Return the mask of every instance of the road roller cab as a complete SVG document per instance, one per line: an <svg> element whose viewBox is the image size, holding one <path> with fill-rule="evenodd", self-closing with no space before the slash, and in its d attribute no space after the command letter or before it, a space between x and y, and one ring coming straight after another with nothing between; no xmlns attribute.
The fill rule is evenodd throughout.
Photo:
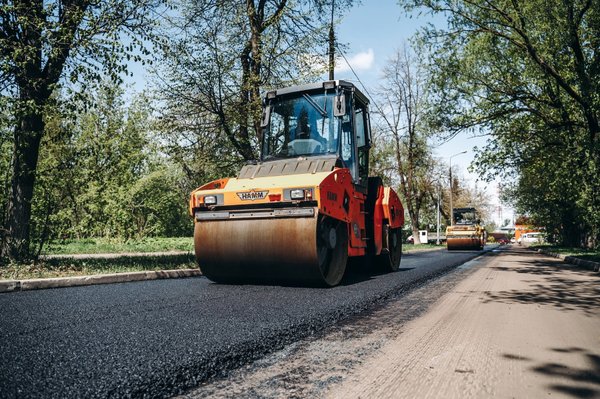
<svg viewBox="0 0 600 399"><path fill-rule="evenodd" d="M453 209L453 218L451 226L447 226L446 233L447 250L480 250L484 247L486 239L486 234L485 230L480 224L480 217L478 211L474 208L457 208Z"/></svg>
<svg viewBox="0 0 600 399"><path fill-rule="evenodd" d="M396 193L388 187L384 187L379 177L369 176L370 125L367 98L351 83L338 80L292 87L268 92L265 97L261 124L263 136L260 162L243 166L237 177L220 179L204 185L192 192L189 211L195 220L195 252L200 269L207 278L219 282L281 281L304 284L333 286L339 283L344 274L348 257L362 257L374 267L391 271L398 270L401 256L401 230L404 220L403 207Z"/></svg>

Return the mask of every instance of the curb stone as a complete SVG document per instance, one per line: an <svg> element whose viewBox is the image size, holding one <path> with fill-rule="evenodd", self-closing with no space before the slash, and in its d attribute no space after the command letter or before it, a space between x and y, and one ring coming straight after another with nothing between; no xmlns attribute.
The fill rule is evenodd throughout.
<svg viewBox="0 0 600 399"><path fill-rule="evenodd" d="M577 258L573 256L568 256L548 251L541 249L535 249L536 252L551 256L557 258L561 259L565 262L571 264L596 272L600 272L600 263L581 259Z"/></svg>
<svg viewBox="0 0 600 399"><path fill-rule="evenodd" d="M101 284L106 284L139 281L174 278L185 278L190 277L202 275L199 269L179 269L177 270L145 271L140 272L120 273L92 275L86 276L65 277L38 279L16 280L6 280L0 281L0 293L53 288L71 287Z"/></svg>

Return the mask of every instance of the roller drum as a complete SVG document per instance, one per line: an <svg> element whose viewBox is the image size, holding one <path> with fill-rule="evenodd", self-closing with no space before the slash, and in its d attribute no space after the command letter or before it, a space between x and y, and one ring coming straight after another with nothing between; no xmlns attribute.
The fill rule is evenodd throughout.
<svg viewBox="0 0 600 399"><path fill-rule="evenodd" d="M476 238L463 237L465 238L447 238L447 250L472 250L476 249L477 250L482 248L481 239Z"/></svg>
<svg viewBox="0 0 600 399"><path fill-rule="evenodd" d="M324 218L315 212L313 216L305 217L196 221L194 237L196 258L203 275L216 282L234 283L257 282L285 282L331 286L338 284L344 272L347 256L347 238L345 227Z"/></svg>

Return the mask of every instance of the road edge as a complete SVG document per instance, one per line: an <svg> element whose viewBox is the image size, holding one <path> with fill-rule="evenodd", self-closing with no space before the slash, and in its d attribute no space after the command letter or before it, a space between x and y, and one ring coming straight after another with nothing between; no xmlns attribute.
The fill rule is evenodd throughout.
<svg viewBox="0 0 600 399"><path fill-rule="evenodd" d="M203 275L199 269L179 269L175 270L147 271L138 272L102 274L83 276L32 279L16 280L0 280L0 293L24 291L42 289L59 288L128 282L175 278L185 278L199 276ZM436 248L403 252L403 254L412 254L422 252L427 252L445 249L443 248ZM83 257L94 257L94 255L84 254ZM156 253L149 253L145 256L156 255ZM61 255L60 257L73 257L72 255L68 256ZM135 254L125 254L125 256L132 256ZM170 255L179 254L171 252ZM99 256L104 257L105 253ZM483 253L488 252L484 249ZM122 256L124 254L115 254Z"/></svg>
<svg viewBox="0 0 600 399"><path fill-rule="evenodd" d="M173 278L185 278L198 276L202 275L199 269L179 269L175 270L146 271L124 273L102 274L83 276L31 279L19 280L0 280L0 293L24 291L29 290L71 287L103 284L107 284Z"/></svg>
<svg viewBox="0 0 600 399"><path fill-rule="evenodd" d="M128 252L106 253L95 253L73 254L50 254L40 255L40 259L44 260L63 259L107 259L130 258L148 257L167 256L176 256L193 255L194 251L160 251L158 252Z"/></svg>
<svg viewBox="0 0 600 399"><path fill-rule="evenodd" d="M542 249L533 249L534 251L557 258L562 259L564 262L578 266L585 269L590 270L594 272L600 272L600 263L581 259L577 258L573 256L564 255L554 252L549 251Z"/></svg>

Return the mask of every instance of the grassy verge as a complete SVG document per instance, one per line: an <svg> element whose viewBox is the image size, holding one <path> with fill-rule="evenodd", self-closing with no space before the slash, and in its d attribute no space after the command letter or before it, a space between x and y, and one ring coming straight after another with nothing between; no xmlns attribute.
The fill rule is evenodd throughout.
<svg viewBox="0 0 600 399"><path fill-rule="evenodd" d="M437 244L410 244L404 243L402 248L403 252L410 251L420 251L425 250L438 249L445 248L445 244L435 245Z"/></svg>
<svg viewBox="0 0 600 399"><path fill-rule="evenodd" d="M53 241L47 244L43 252L44 255L65 254L87 254L110 253L143 252L193 251L193 237L179 237L167 238L157 237L155 238L146 238L139 240L120 241L101 238L74 240Z"/></svg>
<svg viewBox="0 0 600 399"><path fill-rule="evenodd" d="M585 260L596 262L600 262L600 251L587 250L579 248L565 247L556 246L554 245L544 244L542 245L538 245L530 247L536 249L541 249L547 251L561 254L567 256L572 256L580 259Z"/></svg>
<svg viewBox="0 0 600 399"><path fill-rule="evenodd" d="M30 264L11 264L0 268L0 279L12 279L19 280L24 279L62 277L131 272L197 268L193 254L188 255L153 256L137 257L123 257L107 259L52 259Z"/></svg>

